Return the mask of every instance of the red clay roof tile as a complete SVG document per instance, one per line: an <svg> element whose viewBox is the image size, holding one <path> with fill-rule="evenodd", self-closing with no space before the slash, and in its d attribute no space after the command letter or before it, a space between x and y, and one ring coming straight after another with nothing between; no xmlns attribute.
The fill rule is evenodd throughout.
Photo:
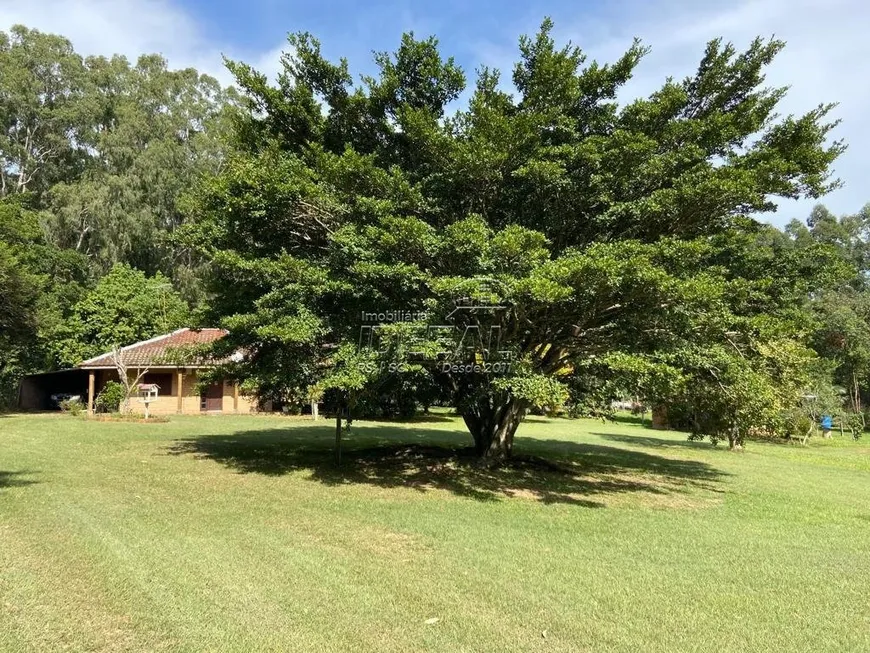
<svg viewBox="0 0 870 653"><path fill-rule="evenodd" d="M129 367L168 366L173 366L171 355L171 351L193 346L209 344L224 337L228 332L222 329L210 328L195 330L188 328L182 328L168 334L133 344L122 348L122 360ZM77 366L80 368L97 368L114 367L111 351L100 356L84 361ZM208 362L201 362L197 364L184 364L188 367L193 367L210 364Z"/></svg>

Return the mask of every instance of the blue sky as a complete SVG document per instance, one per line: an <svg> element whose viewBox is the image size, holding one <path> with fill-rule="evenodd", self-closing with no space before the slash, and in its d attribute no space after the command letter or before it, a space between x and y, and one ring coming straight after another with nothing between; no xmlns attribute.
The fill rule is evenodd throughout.
<svg viewBox="0 0 870 653"><path fill-rule="evenodd" d="M850 148L836 165L836 173L847 185L822 200L836 213L854 212L870 200L870 88L863 70L870 23L870 4L862 0L734 0L714 3L701 0L632 0L458 1L372 0L364 3L345 0L298 1L288 0L0 0L0 30L17 23L68 36L85 55L121 53L133 58L144 52L162 52L174 67L194 66L228 83L230 79L221 62L221 54L246 61L273 76L278 69L287 31L307 30L317 35L328 57L347 56L355 73L371 71L371 50L393 50L403 31L438 36L445 54L453 55L471 76L476 65L485 64L509 71L515 58L518 35L533 32L546 14L556 21L555 37L580 45L593 60L610 61L622 53L636 35L653 48L621 96L628 99L654 91L669 74L679 78L694 71L706 41L721 35L742 48L756 35L777 35L789 44L770 71L769 83L792 86L780 113L801 113L824 101L839 101L835 116L843 120L834 137L845 139ZM805 217L813 204L812 200L780 203L780 211L767 219L780 226L793 217Z"/></svg>

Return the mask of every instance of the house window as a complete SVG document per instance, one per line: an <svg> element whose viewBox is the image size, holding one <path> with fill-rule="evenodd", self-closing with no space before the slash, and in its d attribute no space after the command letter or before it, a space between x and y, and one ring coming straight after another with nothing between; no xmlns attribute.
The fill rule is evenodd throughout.
<svg viewBox="0 0 870 653"><path fill-rule="evenodd" d="M173 378L174 374L170 373L146 373L140 383L147 384L156 384L159 388L158 396L170 396L175 394L173 391Z"/></svg>

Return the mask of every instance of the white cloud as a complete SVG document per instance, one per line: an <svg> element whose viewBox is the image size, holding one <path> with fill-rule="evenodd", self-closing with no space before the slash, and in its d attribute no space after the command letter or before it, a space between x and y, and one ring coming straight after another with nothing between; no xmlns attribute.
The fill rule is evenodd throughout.
<svg viewBox="0 0 870 653"><path fill-rule="evenodd" d="M222 48L208 39L190 14L166 0L0 0L0 30L5 30L18 23L47 32L64 35L72 41L77 51L83 54L109 55L120 53L134 61L143 53L161 53L175 69L190 66L215 77L224 85L232 83L232 77L223 65L222 54L246 61L271 77L277 75L283 43L263 52L240 52Z"/></svg>
<svg viewBox="0 0 870 653"><path fill-rule="evenodd" d="M629 45L636 35L653 48L625 90L625 98L645 95L659 87L670 74L678 79L695 71L707 40L720 36L744 48L756 36L776 36L787 41L787 46L769 70L767 81L771 85L792 87L778 112L800 114L824 102L840 102L832 117L843 119L833 137L845 139L850 148L835 164L835 175L844 181L846 187L820 199L836 213L855 212L870 199L870 189L863 183L870 164L870 91L862 75L865 44L870 23L870 6L862 0L742 0L732 3L706 4L687 0L643 4L620 4L619 15L578 18L574 23L557 16L555 37L561 41L570 39L584 49L590 57L603 62L615 60ZM479 44L477 52L484 62L501 68L508 74L517 49L504 42L485 41ZM781 226L793 217L806 217L815 200L781 201L779 212L767 219ZM534 32L534 24L522 27L527 32Z"/></svg>

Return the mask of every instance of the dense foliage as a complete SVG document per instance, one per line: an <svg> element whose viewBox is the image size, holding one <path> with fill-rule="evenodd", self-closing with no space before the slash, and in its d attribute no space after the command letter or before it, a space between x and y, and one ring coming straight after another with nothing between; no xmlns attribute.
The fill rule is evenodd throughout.
<svg viewBox="0 0 870 653"><path fill-rule="evenodd" d="M117 263L84 297L74 305L63 324L53 331L50 346L61 364L73 366L84 360L104 353L118 344L135 342L170 332L188 324L190 318L188 306L175 291L169 281L158 272L154 277L148 277L141 271Z"/></svg>
<svg viewBox="0 0 870 653"><path fill-rule="evenodd" d="M151 274L159 270L174 276L182 265L165 236L183 221L176 200L201 172L217 170L222 157L219 142L227 97L215 80L192 69L172 71L159 55L144 55L133 65L122 56L81 58L66 39L17 26L8 33L0 33L0 125L0 197L27 192L35 197L35 206L41 211L48 240L60 247L73 249L87 256L98 271L107 271L115 262L127 262Z"/></svg>
<svg viewBox="0 0 870 653"><path fill-rule="evenodd" d="M18 380L23 373L51 368L56 364L50 353L51 334L63 326L71 308L80 297L88 277L87 259L75 251L56 248L47 242L36 212L29 207L24 196L0 198L0 281L2 288L0 295L0 408L10 405L16 396Z"/></svg>
<svg viewBox="0 0 870 653"><path fill-rule="evenodd" d="M575 46L557 47L547 20L534 38L522 38L510 94L495 70L480 69L468 106L448 116L448 107L465 89L465 76L452 59L443 59L434 39L420 41L407 34L394 54L377 54L379 74L354 87L345 61L328 63L311 35L293 34L277 88L246 64L231 63L247 112L236 121L236 147L222 172L198 190L191 238L210 260L211 314L233 333L226 347L242 347L249 356L232 371L276 392L303 393L313 386L340 388L349 404L383 386L385 373L415 373L428 361L440 383L450 388L481 455L496 460L509 456L517 424L531 407L562 404L575 377L593 362L623 377L634 367L674 381L654 398L675 400L683 388L718 395L710 417L694 421L702 432L739 442L751 422L767 428L770 415L796 400L799 390L779 383L810 363L815 355L802 344L800 307L819 275L809 272L796 287L785 278L795 270L754 266L760 227L746 216L774 210L773 197L818 197L837 185L828 172L843 145L829 142L828 104L800 117L776 118L775 109L786 90L764 87L764 70L784 44L756 39L743 53L720 41L710 42L695 75L680 82L669 80L651 96L620 104L614 99L647 51L637 42L614 64L591 63ZM506 374L481 373L473 364L490 361L494 348L460 341L446 344L416 323L382 328L378 344L360 348L360 315L393 308L426 315L428 325L444 325L462 302L499 309L463 315L479 330L496 327L501 337L496 349L511 364ZM458 370L439 364L458 361ZM788 364L776 356L788 351Z"/></svg>
<svg viewBox="0 0 870 653"><path fill-rule="evenodd" d="M122 384L114 381L108 381L95 399L95 411L100 412L115 413L119 411L122 404L126 398L126 393Z"/></svg>

